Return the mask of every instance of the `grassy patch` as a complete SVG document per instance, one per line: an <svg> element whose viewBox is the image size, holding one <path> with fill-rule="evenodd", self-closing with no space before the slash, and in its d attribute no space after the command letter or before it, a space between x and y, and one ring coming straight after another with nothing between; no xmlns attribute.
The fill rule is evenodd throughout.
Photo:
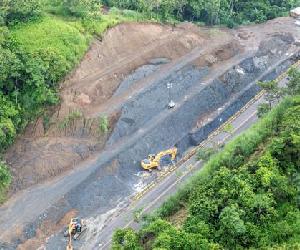
<svg viewBox="0 0 300 250"><path fill-rule="evenodd" d="M171 215L171 216L167 218L169 222L173 224L177 229L178 227L178 229L182 227L182 226L186 220L188 215L188 211L187 208L183 207L175 213Z"/></svg>
<svg viewBox="0 0 300 250"><path fill-rule="evenodd" d="M118 24L125 22L130 22L148 20L146 16L140 13L134 11L128 10L120 10L116 8L112 8L108 14L104 15L103 15L97 19L93 19L87 18L82 20L82 25L86 31L99 37L102 37L102 34L108 29L117 25Z"/></svg>
<svg viewBox="0 0 300 250"><path fill-rule="evenodd" d="M22 50L32 54L36 53L43 50L48 51L49 50L58 55L58 56L65 66L64 74L71 69L82 57L87 49L92 37L91 35L81 33L71 22L69 23L54 16L45 16L45 17L37 21L29 23L17 25L11 30L12 36Z"/></svg>
<svg viewBox="0 0 300 250"><path fill-rule="evenodd" d="M11 175L8 169L8 168L4 162L0 161L0 205L5 199L6 193L9 186L11 182Z"/></svg>
<svg viewBox="0 0 300 250"><path fill-rule="evenodd" d="M109 121L107 116L101 116L99 119L99 131L103 133L107 133L109 130Z"/></svg>
<svg viewBox="0 0 300 250"><path fill-rule="evenodd" d="M71 112L59 123L59 128L64 129L68 127L83 116L81 111L76 110Z"/></svg>

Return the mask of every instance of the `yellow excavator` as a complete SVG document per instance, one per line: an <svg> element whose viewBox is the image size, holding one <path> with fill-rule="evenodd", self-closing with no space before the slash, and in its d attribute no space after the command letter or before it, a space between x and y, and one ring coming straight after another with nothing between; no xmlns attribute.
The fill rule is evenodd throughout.
<svg viewBox="0 0 300 250"><path fill-rule="evenodd" d="M64 236L69 238L67 248L66 246L66 250L73 250L72 243L72 239L74 240L78 240L81 235L85 232L87 228L84 222L80 219L76 217L77 218L71 218L70 222L68 226L64 232Z"/></svg>
<svg viewBox="0 0 300 250"><path fill-rule="evenodd" d="M150 154L147 159L142 160L141 162L141 166L146 170L150 170L150 171L155 168L158 168L156 169L160 170L160 162L162 158L163 157L169 155L171 156L171 160L174 161L176 157L177 153L177 148L175 147L164 151L162 151L155 155L156 154Z"/></svg>

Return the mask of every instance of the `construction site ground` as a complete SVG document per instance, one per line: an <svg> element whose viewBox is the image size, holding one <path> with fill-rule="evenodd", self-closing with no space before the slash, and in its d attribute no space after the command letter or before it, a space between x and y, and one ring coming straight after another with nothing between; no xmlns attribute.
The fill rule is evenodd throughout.
<svg viewBox="0 0 300 250"><path fill-rule="evenodd" d="M274 78L287 69L299 57L299 44L300 32L293 19L287 17L276 19L260 25L247 26L236 29L198 27L190 23L183 23L175 27L150 23L132 23L122 24L110 29L101 41L95 40L80 64L65 80L61 85L61 105L54 110L49 111L46 125L44 117L29 125L25 132L7 152L5 156L13 175L13 183L9 193L10 197L0 208L0 249L37 249L42 246L48 249L64 249L65 241L59 233L71 217L77 215L84 217L88 221L90 226L80 244L84 250L87 244L99 244L99 233L105 221L127 204L133 196L154 180L159 178L160 173L156 171L150 174L141 170L138 162L151 153L155 153L175 145L179 148L179 159L191 147L197 145L255 95L260 89L254 84L257 80ZM173 110L168 110L169 93L166 86L172 84L171 96L177 105ZM105 117L109 120L109 130L105 133L100 127L101 120Z"/></svg>

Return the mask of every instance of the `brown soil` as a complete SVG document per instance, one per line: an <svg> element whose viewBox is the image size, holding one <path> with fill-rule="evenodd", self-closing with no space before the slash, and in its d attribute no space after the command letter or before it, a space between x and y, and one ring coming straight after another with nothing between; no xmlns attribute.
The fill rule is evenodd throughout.
<svg viewBox="0 0 300 250"><path fill-rule="evenodd" d="M72 168L82 161L102 150L109 134L99 133L99 118L103 113L97 113L91 118L87 115L110 99L122 79L133 70L154 58L163 57L175 60L198 46L204 45L211 35L205 30L201 30L190 24L181 25L177 28L157 24L135 23L128 23L119 25L109 30L104 37L103 41L95 40L80 64L62 85L61 95L62 103L51 116L49 124L45 124L41 118L29 125L25 132L7 152L5 156L13 175L13 182L10 194L58 175ZM110 123L111 132L119 114L111 114ZM66 124L66 120L75 112L79 111L80 116L73 119Z"/></svg>
<svg viewBox="0 0 300 250"><path fill-rule="evenodd" d="M49 117L49 122L45 123L44 119L39 119L28 127L25 132L7 152L5 156L13 174L13 182L11 190L11 194L35 184L42 182L48 179L61 174L101 151L104 147L108 137L118 117L118 112L109 115L110 131L105 134L99 131L99 118L103 116L103 112L110 103L114 92L123 78L138 67L147 63L150 59L165 57L174 62L197 47L207 49L218 47L213 51L208 52L193 62L195 66L212 65L224 62L239 52L240 46L250 51L256 49L260 41L277 32L299 32L293 24L293 20L289 18L280 18L261 25L243 27L236 30L200 28L190 23L182 23L175 28L159 24L133 23L121 24L109 30L102 41L95 40L80 64L61 86L61 104ZM78 114L74 116L74 110Z"/></svg>
<svg viewBox="0 0 300 250"><path fill-rule="evenodd" d="M59 115L64 116L71 109L79 109L84 111L92 109L108 100L112 96L122 79L132 71L138 67L146 63L151 59L160 57L164 57L173 60L185 54L197 46L201 46L207 38L206 34L200 32L200 30L192 31L183 27L180 27L173 30L168 26L164 26L156 24L130 23L126 24L122 24L108 31L102 42L96 41L93 43L89 51L82 62L76 70L65 83L62 92L62 103ZM77 97L83 94L89 97L90 104L81 105Z"/></svg>
<svg viewBox="0 0 300 250"><path fill-rule="evenodd" d="M35 237L25 241L25 242L19 245L18 244L17 250L24 250L41 249L45 249L43 244L44 244L47 239L48 236L56 232L63 227L68 225L71 219L71 218L76 217L77 213L77 211L73 209L72 209L64 215L64 217L57 224L53 224L53 222L49 220L48 221L44 221L40 227L37 230Z"/></svg>

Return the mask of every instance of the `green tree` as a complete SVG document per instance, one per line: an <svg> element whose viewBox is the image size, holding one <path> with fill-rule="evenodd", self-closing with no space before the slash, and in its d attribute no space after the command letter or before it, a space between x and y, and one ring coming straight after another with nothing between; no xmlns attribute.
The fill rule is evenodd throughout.
<svg viewBox="0 0 300 250"><path fill-rule="evenodd" d="M118 230L114 233L113 238L113 244L112 249L115 250L138 250L142 249L139 245L137 234L131 229L127 229L123 230Z"/></svg>
<svg viewBox="0 0 300 250"><path fill-rule="evenodd" d="M239 208L237 204L232 204L232 205L225 207L220 214L220 228L218 232L219 236L220 234L221 239L227 247L231 249L235 248L239 246L241 241L241 237L246 233L246 227L244 222L242 218L244 214L244 211Z"/></svg>
<svg viewBox="0 0 300 250"><path fill-rule="evenodd" d="M94 15L100 14L101 6L101 2L98 0L63 0L62 3L62 7L64 12L68 15L79 17L83 17L82 18L89 16L90 15L96 16Z"/></svg>
<svg viewBox="0 0 300 250"><path fill-rule="evenodd" d="M295 95L300 94L300 71L298 69L294 68L291 68L288 73L289 79L286 90L287 94L291 95Z"/></svg>
<svg viewBox="0 0 300 250"><path fill-rule="evenodd" d="M154 13L158 18L162 17L166 18L175 17L180 20L190 20L204 22L211 25L222 23L227 25L230 27L246 22L262 22L276 17L281 15L285 15L292 7L297 5L297 0L261 0L257 1L239 0L212 0L208 1L202 0L136 0L138 1L130 0L103 0L103 4L120 8L137 10L148 14L152 17Z"/></svg>
<svg viewBox="0 0 300 250"><path fill-rule="evenodd" d="M268 104L269 108L270 111L272 107L272 105L276 102L274 101L279 101L280 97L282 96L282 92L280 88L278 86L278 82L275 80L271 81L261 82L258 82L258 84L261 88L262 89L266 91L266 93L265 98Z"/></svg>
<svg viewBox="0 0 300 250"><path fill-rule="evenodd" d="M41 0L2 0L0 3L0 24L13 24L15 23L27 21L33 18L40 16L41 12L42 5Z"/></svg>
<svg viewBox="0 0 300 250"><path fill-rule="evenodd" d="M13 103L11 102L0 92L0 139L1 151L10 144L12 143L16 135L17 130L16 126L20 123L19 112Z"/></svg>
<svg viewBox="0 0 300 250"><path fill-rule="evenodd" d="M1 161L0 162L0 202L2 202L5 196L5 193L11 182L11 175L5 163Z"/></svg>

